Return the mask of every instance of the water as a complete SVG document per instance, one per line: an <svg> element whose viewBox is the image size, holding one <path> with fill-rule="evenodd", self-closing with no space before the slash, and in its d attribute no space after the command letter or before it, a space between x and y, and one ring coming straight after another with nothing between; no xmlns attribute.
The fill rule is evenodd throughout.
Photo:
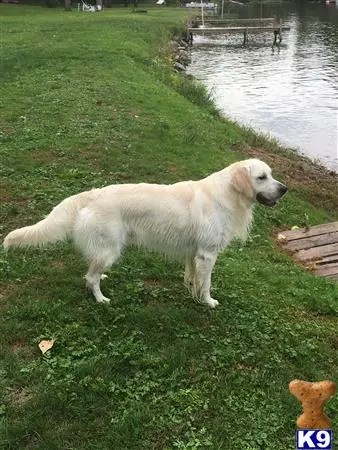
<svg viewBox="0 0 338 450"><path fill-rule="evenodd" d="M243 38L242 34L222 36L195 36L192 52L192 62L188 71L203 82L210 89L217 104L226 115L242 123L276 138L284 145L294 148L313 159L319 160L329 168L338 171L338 8L334 5L305 3L265 5L250 8L246 6L238 7L236 11L242 18L251 17L282 17L284 24L291 26L291 31L284 32L281 46L272 50L273 32L249 35L249 44L245 49L242 45Z"/></svg>

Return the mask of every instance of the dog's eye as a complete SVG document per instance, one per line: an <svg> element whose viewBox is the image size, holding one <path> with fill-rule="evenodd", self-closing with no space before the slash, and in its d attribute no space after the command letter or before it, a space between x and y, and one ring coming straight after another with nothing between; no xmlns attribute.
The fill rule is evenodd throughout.
<svg viewBox="0 0 338 450"><path fill-rule="evenodd" d="M259 180L263 180L267 179L267 175L265 174L262 175L257 177Z"/></svg>

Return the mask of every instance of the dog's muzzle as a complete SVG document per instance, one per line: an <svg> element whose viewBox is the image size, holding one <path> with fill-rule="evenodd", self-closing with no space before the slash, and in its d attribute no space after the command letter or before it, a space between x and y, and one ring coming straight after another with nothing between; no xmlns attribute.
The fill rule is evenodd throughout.
<svg viewBox="0 0 338 450"><path fill-rule="evenodd" d="M271 207L275 205L280 198L287 192L288 188L284 184L280 183L277 189L276 196L272 198L273 197L267 197L262 193L258 193L256 196L256 200L260 203L265 206Z"/></svg>

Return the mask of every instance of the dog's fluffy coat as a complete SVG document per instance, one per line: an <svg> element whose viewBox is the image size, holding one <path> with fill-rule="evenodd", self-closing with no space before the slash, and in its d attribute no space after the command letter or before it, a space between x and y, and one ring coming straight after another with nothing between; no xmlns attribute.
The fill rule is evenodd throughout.
<svg viewBox="0 0 338 450"><path fill-rule="evenodd" d="M286 191L286 187L272 178L270 168L261 161L253 159L236 163L199 181L187 181L169 185L145 184L133 184L113 185L81 193L68 198L55 207L47 217L34 225L18 229L8 234L4 242L4 247L41 245L62 240L71 237L89 262L89 270L85 277L89 286L98 302L109 301L101 292L100 281L104 273L119 257L124 246L133 245L147 248L180 258L185 262L185 284L195 298L199 301L213 307L219 303L210 296L211 273L218 254L235 237L245 239L251 224L253 206L257 200L268 206L272 206Z"/></svg>

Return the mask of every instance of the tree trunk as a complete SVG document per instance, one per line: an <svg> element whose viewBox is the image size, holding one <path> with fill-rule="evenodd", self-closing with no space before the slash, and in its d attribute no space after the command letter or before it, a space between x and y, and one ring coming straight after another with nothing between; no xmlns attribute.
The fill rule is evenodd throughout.
<svg viewBox="0 0 338 450"><path fill-rule="evenodd" d="M65 0L65 10L67 11L71 11L71 0Z"/></svg>

